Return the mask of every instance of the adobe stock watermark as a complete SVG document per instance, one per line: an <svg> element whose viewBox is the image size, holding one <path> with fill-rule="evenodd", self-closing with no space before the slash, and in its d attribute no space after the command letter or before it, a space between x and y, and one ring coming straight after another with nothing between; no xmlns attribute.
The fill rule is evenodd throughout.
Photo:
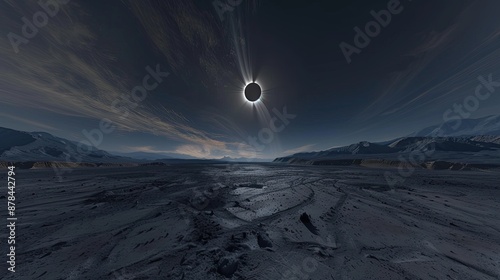
<svg viewBox="0 0 500 280"><path fill-rule="evenodd" d="M10 42L15 53L19 53L19 46L22 44L28 44L30 39L34 38L38 34L39 30L47 25L49 21L49 17L55 17L59 13L61 4L68 4L70 0L40 0L36 3L43 9L33 13L31 22L27 17L22 17L21 20L23 23L21 30L21 36L14 32L10 32L6 35Z"/></svg>
<svg viewBox="0 0 500 280"><path fill-rule="evenodd" d="M355 34L353 40L353 45L348 43L344 41L339 44L339 46L348 64L352 62L351 56L355 54L360 54L364 48L368 47L372 39L376 37L381 33L382 29L387 27L391 22L393 16L401 13L404 9L403 5L401 4L400 0L390 0L387 4L387 9L383 9L378 12L371 10L370 13L374 20L366 23L363 31L359 26L354 27ZM407 0L411 2L413 0Z"/></svg>
<svg viewBox="0 0 500 280"><path fill-rule="evenodd" d="M269 126L263 128L258 132L257 137L253 136L248 136L248 144L253 147L256 151L260 152L264 150L267 145L272 143L275 138L275 134L281 132L290 124L290 120L296 119L296 115L288 113L286 106L280 111L275 108L274 107L272 111L275 115L270 119Z"/></svg>
<svg viewBox="0 0 500 280"><path fill-rule="evenodd" d="M487 78L480 76L477 78L480 83L476 86L474 94L465 97L461 104L453 103L453 110L451 109L446 110L443 114L443 119L445 122L454 121L455 123L452 127L452 129L457 130L461 125L462 119L466 119L470 117L472 113L478 110L482 101L485 101L490 98L492 93L495 93L496 88L500 87L500 81L493 81L493 74L489 74Z"/></svg>
<svg viewBox="0 0 500 280"><path fill-rule="evenodd" d="M148 74L143 77L142 84L134 87L129 94L122 94L111 103L111 110L115 113L120 114L119 119L126 119L129 115L131 110L139 106L139 103L145 100L151 91L157 88L162 81L170 75L170 73L161 71L159 63L157 64L155 70L149 66L145 68ZM77 145L76 154L74 149L70 145L66 145L67 153L65 153L66 162L78 164L83 162L82 155L86 156L94 152L93 147L97 147L101 145L104 140L104 135L111 133L116 129L116 125L110 120L106 118L102 118L99 123L98 127L90 130L83 129L82 133L85 139L81 140ZM53 166L53 169L61 182L63 173L71 172L72 168L62 168Z"/></svg>
<svg viewBox="0 0 500 280"><path fill-rule="evenodd" d="M244 1L242 0L216 0L212 2L213 6L218 15L220 20L224 22L224 13L229 12L231 12Z"/></svg>
<svg viewBox="0 0 500 280"><path fill-rule="evenodd" d="M493 92L494 94L500 86L500 81L493 81L493 74L489 74L488 77L480 76L477 78L479 82L475 89L475 92L465 97L461 103L454 103L452 108L445 110L443 114L443 124L450 124L451 131L456 131L461 127L463 119L467 119L471 117L472 113L479 109L481 102L483 102L490 98ZM430 147L426 143L422 143L406 157L401 154L397 159L401 162L398 166L398 172L396 175L394 172L386 171L384 175L387 183L392 188L403 183L405 179L413 175L416 169L426 162L424 161L435 153L435 143L432 143ZM432 134L431 137L446 137L445 133L440 129Z"/></svg>

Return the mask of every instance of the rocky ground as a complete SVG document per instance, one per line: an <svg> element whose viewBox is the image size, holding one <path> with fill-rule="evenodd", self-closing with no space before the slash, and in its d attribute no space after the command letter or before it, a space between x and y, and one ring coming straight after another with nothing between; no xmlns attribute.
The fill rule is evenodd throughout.
<svg viewBox="0 0 500 280"><path fill-rule="evenodd" d="M17 262L15 274L8 272L6 263L2 261L3 279L274 279L500 279L500 191L498 183L499 173L492 171L465 171L417 170L396 188L390 188L385 180L383 170L358 167L312 166L287 166L272 164L248 164L242 165L214 164L75 169L59 180L51 169L21 170L16 173L17 231ZM1 230L1 240L7 240L7 230ZM6 204L6 186L0 198ZM7 251L6 242L2 242L2 253ZM6 168L0 179L6 182ZM5 207L2 216L8 215Z"/></svg>

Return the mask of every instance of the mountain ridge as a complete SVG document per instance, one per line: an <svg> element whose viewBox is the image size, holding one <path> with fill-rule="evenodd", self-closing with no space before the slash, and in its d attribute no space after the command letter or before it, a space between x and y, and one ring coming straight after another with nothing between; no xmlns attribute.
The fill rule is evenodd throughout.
<svg viewBox="0 0 500 280"><path fill-rule="evenodd" d="M384 162L401 162L401 158L417 157L423 159L422 164L433 165L432 162L441 161L448 162L452 164L496 164L500 164L500 116L488 116L483 118L462 120L461 126L454 128L451 122L427 127L407 136L396 138L392 140L375 143L363 141L346 146L333 148L322 151L304 152L277 158L273 162L300 164L331 164L342 165L347 163L352 164L362 164L357 161L364 161L368 160Z"/></svg>

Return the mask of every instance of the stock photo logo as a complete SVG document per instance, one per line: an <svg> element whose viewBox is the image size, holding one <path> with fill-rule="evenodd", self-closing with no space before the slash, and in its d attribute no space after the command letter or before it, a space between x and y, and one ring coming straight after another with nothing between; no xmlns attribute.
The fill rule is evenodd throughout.
<svg viewBox="0 0 500 280"><path fill-rule="evenodd" d="M28 44L39 32L39 30L46 26L51 18L55 17L59 13L61 9L61 5L65 5L69 3L70 0L48 0L46 1L38 1L39 10L34 13L30 19L26 17L22 17L21 20L23 24L21 30L20 34L13 32L9 32L7 36L16 55L20 51L19 47L23 44Z"/></svg>
<svg viewBox="0 0 500 280"><path fill-rule="evenodd" d="M387 9L384 9L377 11L371 9L370 14L373 18L373 20L366 23L363 28L357 27L359 26L354 27L355 35L353 41L354 44L347 43L346 41L341 42L339 46L348 64L352 63L352 56L355 54L360 54L362 50L368 47L373 39L380 35L384 28L388 27L392 21L394 16L398 15L403 12L404 8L400 0L390 0L387 4ZM406 0L410 2L413 0Z"/></svg>

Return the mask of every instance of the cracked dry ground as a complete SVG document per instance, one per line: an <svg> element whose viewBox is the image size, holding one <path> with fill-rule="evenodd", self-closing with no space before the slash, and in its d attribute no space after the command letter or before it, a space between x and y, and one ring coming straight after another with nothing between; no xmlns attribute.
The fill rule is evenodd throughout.
<svg viewBox="0 0 500 280"><path fill-rule="evenodd" d="M181 165L154 167L75 169L59 182L51 170L24 170L17 174L18 227L17 270L15 275L4 275L2 279L286 279L497 279L500 275L500 191L498 185L499 173L474 171L419 171L395 189L388 188L383 175L385 170L348 167L288 166L268 164L250 164L220 165Z"/></svg>

